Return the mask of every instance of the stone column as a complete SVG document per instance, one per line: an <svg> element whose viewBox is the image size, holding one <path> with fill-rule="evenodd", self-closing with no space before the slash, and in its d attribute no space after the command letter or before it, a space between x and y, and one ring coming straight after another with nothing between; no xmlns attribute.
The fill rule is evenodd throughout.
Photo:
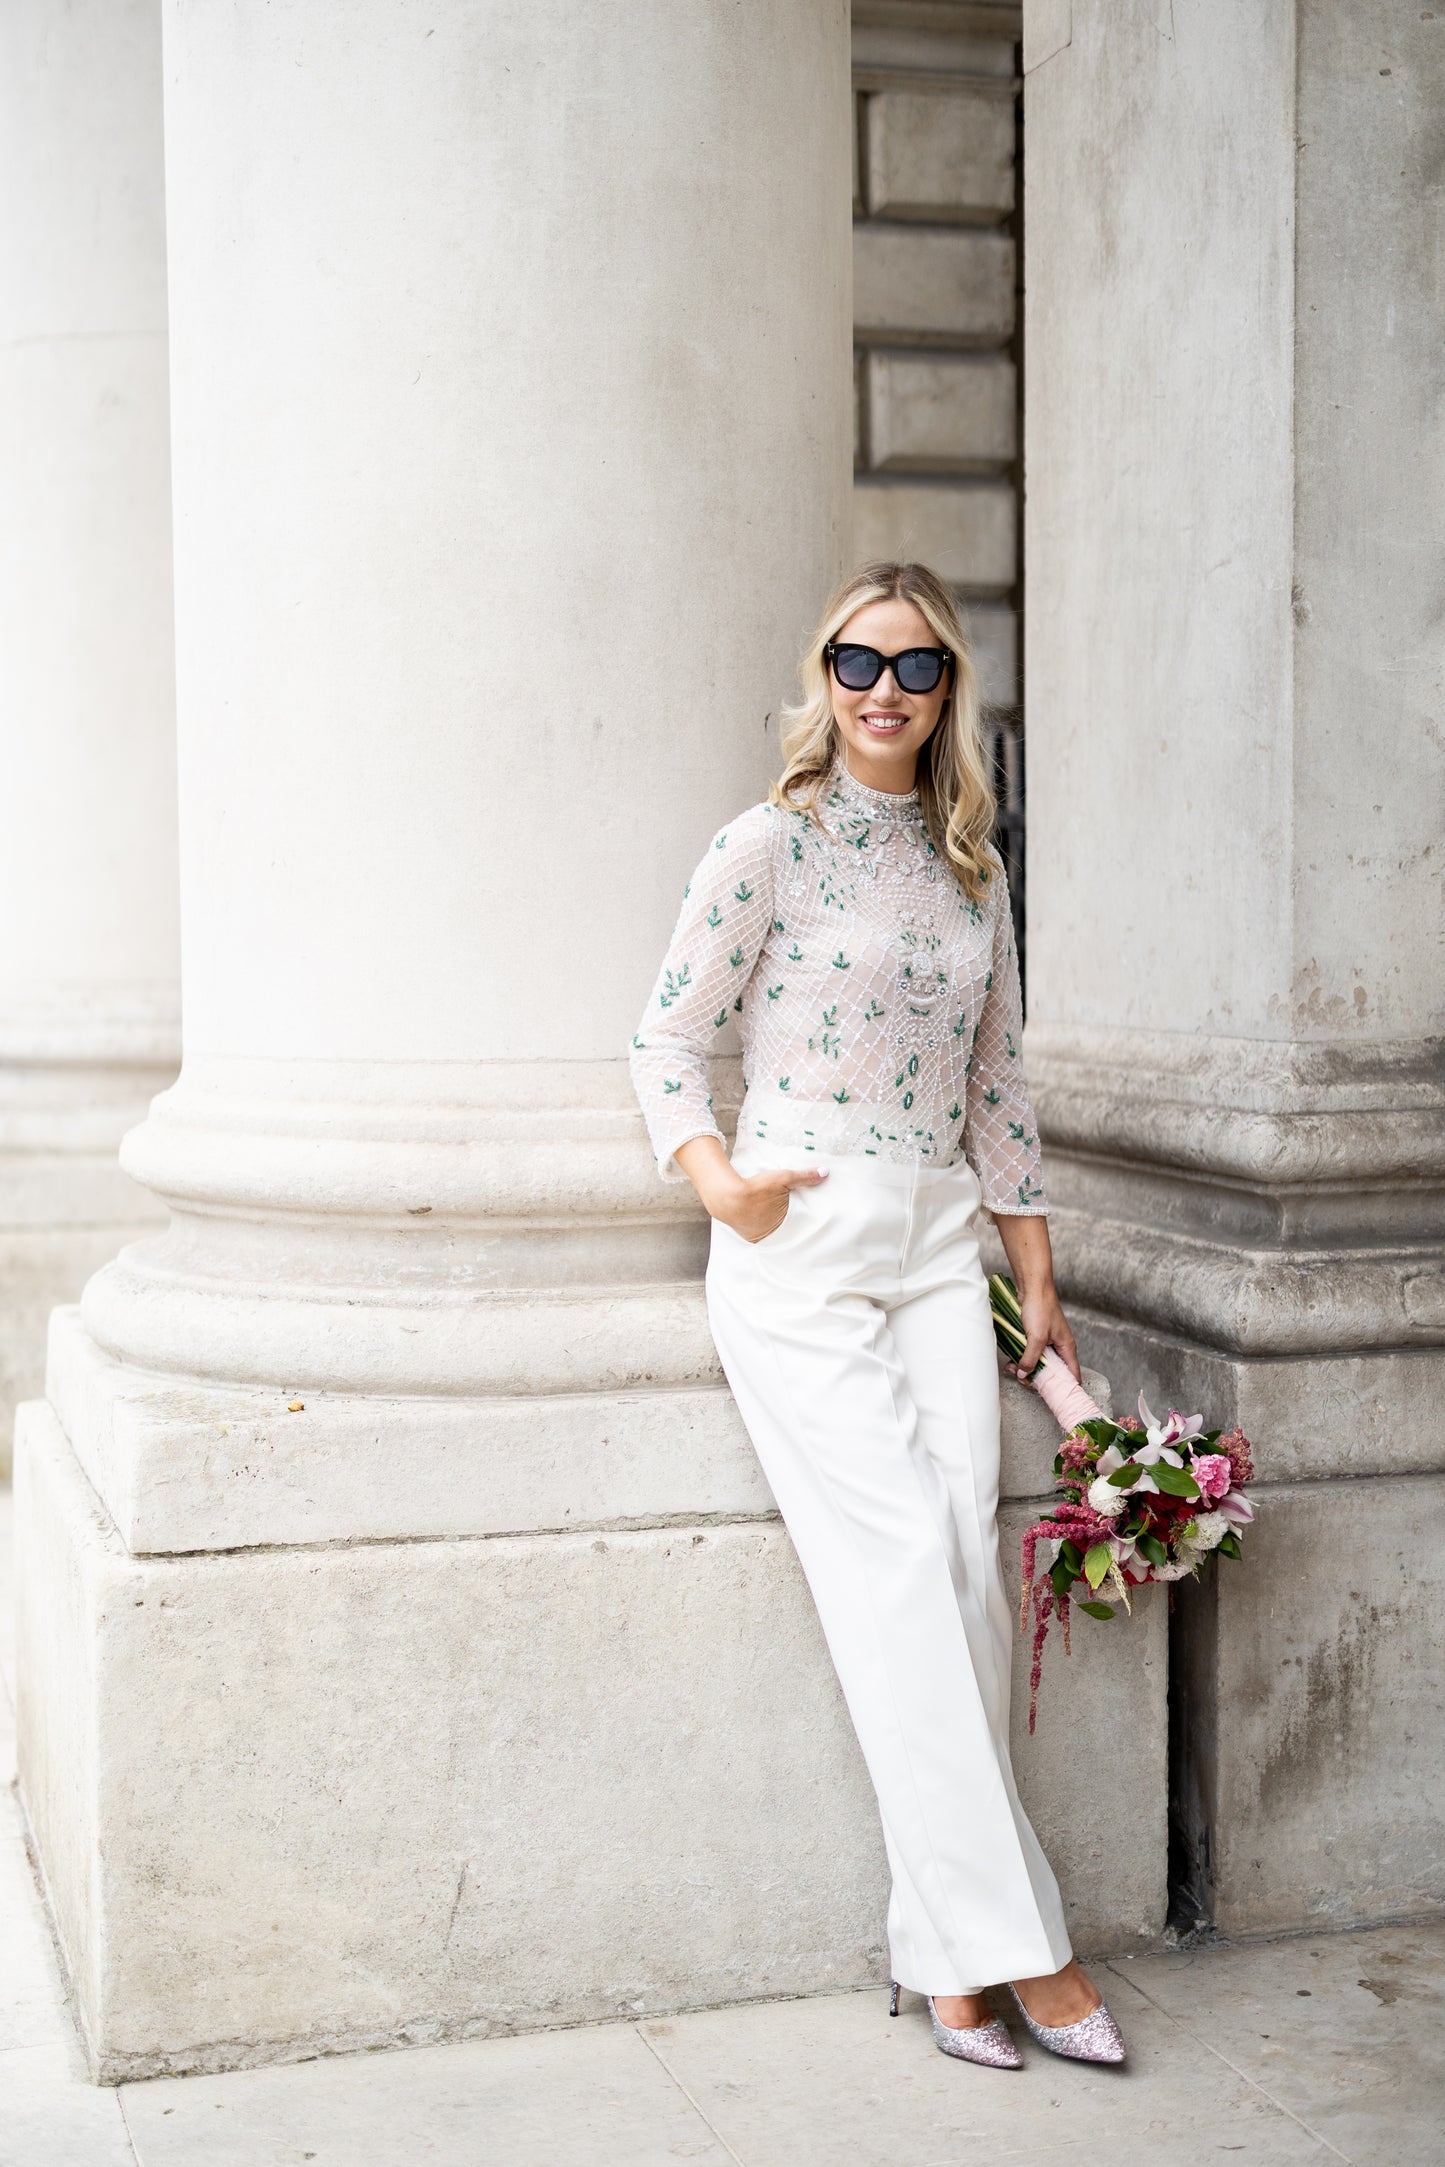
<svg viewBox="0 0 1445 2167"><path fill-rule="evenodd" d="M1065 1277L1121 1398L1135 1385L1250 1432L1263 1487L1247 1560L1181 1600L1175 1617L1176 1819L1182 1877L1198 1908L1230 1932L1416 1912L1445 1900L1437 1671L1445 1502L1445 1066L1442 1062L1440 632L1434 528L1445 475L1441 358L1432 266L1442 195L1433 137L1445 90L1445 18L1372 0L1354 7L1038 0L1026 13L1030 1053Z"/></svg>
<svg viewBox="0 0 1445 2167"><path fill-rule="evenodd" d="M658 1183L628 1086L625 1053L688 871L716 824L762 794L802 636L842 564L850 447L848 23L840 0L637 0L595 11L552 0L284 0L265 8L165 7L186 1043L183 1076L127 1144L125 1165L172 1207L169 1232L129 1249L55 1326L50 1405L31 1408L20 1440L22 1785L96 2070L104 2076L540 2023L866 1975L880 1878L864 1783L789 1552L718 1379L698 1283L706 1231L689 1192ZM794 1801L780 1842L769 1803Z"/></svg>
<svg viewBox="0 0 1445 2167"><path fill-rule="evenodd" d="M161 1217L154 1199L116 1167L118 1139L174 1074L179 1051L165 260L159 0L86 0L62 9L41 0L14 0L0 15L0 493L0 651L5 661L0 713L0 1471L8 1466L13 1401L42 1388L46 1316L132 1233Z"/></svg>

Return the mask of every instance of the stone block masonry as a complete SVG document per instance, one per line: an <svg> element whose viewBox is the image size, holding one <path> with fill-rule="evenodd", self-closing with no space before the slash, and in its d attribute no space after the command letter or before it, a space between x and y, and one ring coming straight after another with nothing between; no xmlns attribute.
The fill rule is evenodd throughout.
<svg viewBox="0 0 1445 2167"><path fill-rule="evenodd" d="M1040 14L1024 92L1030 163L1027 278L1026 549L1036 609L1029 622L1031 889L1029 1067L1044 1144L1060 1269L1086 1352L1116 1383L1244 1427L1256 1442L1262 1513L1243 1567L1176 1605L1173 1797L1181 1897L1231 1934L1407 1915L1445 1903L1438 1557L1445 1468L1445 1038L1439 693L1444 665L1431 524L1445 484L1445 370L1426 292L1444 203L1433 130L1445 95L1445 18L1376 1L1342 10L1308 0L1272 11L1175 0L1166 31L1155 8L1076 0Z"/></svg>

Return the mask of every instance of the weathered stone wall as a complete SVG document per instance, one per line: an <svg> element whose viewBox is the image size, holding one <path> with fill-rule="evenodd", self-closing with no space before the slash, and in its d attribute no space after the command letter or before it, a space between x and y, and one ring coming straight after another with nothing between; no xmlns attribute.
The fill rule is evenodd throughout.
<svg viewBox="0 0 1445 2167"><path fill-rule="evenodd" d="M1088 1353L1115 1381L1243 1425L1257 1442L1260 1516L1245 1562L1176 1610L1176 1800L1181 1869L1200 1908L1230 1932L1380 1916L1445 1902L1438 1806L1442 1752L1427 1681L1443 1652L1428 1527L1445 1497L1445 1050L1439 717L1445 646L1428 529L1445 482L1445 376L1431 294L1442 185L1435 144L1445 91L1445 33L1431 12L1391 8L1051 0L1026 11L1030 914L1029 1066L1046 1143L1056 1245Z"/></svg>

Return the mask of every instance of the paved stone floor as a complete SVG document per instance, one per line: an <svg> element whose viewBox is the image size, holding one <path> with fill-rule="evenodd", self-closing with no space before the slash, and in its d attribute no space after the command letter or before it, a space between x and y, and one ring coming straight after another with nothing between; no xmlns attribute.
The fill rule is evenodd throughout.
<svg viewBox="0 0 1445 2167"><path fill-rule="evenodd" d="M1252 2167L1346 2160L1358 2167L1439 2167L1445 2160L1445 1925L1393 1928L1123 1959L1095 1969L1130 2044L1123 2070L1094 2070L1046 2056L1024 2041L1025 2069L1009 2074L948 2062L933 2050L920 2003L890 2023L882 1993L837 1995L438 2048L331 2058L226 2076L160 2080L101 2091L86 2081L23 1846L13 1787L13 1674L7 1645L0 1673L0 2167L581 2167L659 2167L684 2160L719 2167L1000 2167L1022 2161L1160 2167L1224 2158ZM0 1559L9 1580L8 1495L0 1495ZM0 1629L9 1630L9 1595L0 1587Z"/></svg>

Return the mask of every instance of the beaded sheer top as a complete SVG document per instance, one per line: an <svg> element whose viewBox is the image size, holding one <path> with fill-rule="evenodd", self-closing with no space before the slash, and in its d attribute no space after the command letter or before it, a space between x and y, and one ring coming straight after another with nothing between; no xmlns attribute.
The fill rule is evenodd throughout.
<svg viewBox="0 0 1445 2167"><path fill-rule="evenodd" d="M671 1155L693 1137L716 1134L706 1059L732 1015L740 1022L745 1087L737 1134L827 1153L972 1166L990 1211L1018 1215L1045 1214L1038 1142L1022 1065L1019 973L1005 875L996 863L982 901L972 901L930 838L916 791L901 796L870 791L839 765L819 796L819 818L764 803L750 808L716 836L685 890L682 911L630 1052L633 1080L663 1178L685 1179Z"/></svg>

